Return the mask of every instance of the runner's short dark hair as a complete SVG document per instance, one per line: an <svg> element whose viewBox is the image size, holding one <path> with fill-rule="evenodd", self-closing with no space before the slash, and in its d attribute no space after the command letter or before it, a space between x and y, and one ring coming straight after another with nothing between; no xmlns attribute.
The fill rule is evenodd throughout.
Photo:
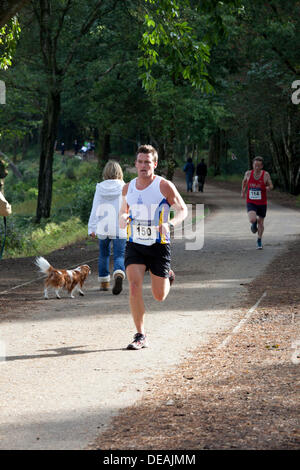
<svg viewBox="0 0 300 470"><path fill-rule="evenodd" d="M258 156L253 159L253 163L256 161L260 161L263 165L264 163L264 161L262 157L260 156Z"/></svg>
<svg viewBox="0 0 300 470"><path fill-rule="evenodd" d="M151 154L154 162L157 162L158 160L158 155L157 151L153 146L149 145L141 145L137 150L136 157L137 157L139 153L150 154Z"/></svg>

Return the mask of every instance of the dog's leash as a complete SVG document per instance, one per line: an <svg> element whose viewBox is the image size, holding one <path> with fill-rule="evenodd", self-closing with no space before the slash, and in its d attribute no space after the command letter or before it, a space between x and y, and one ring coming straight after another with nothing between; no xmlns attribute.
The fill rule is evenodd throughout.
<svg viewBox="0 0 300 470"><path fill-rule="evenodd" d="M2 246L0 252L0 260L1 260L3 253L5 245L6 237L7 226L6 217L4 217L4 237Z"/></svg>

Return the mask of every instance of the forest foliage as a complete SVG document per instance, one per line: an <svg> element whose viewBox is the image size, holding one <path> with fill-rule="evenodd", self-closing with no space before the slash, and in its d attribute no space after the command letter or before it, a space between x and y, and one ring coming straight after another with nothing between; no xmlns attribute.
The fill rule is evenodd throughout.
<svg viewBox="0 0 300 470"><path fill-rule="evenodd" d="M67 149L73 149L75 138L82 144L86 139L94 141L100 166L109 158L127 154L133 156L139 143L151 143L158 148L161 166L168 178L172 178L175 168L191 155L195 162L202 156L206 157L212 174L242 173L248 169L254 156L261 155L277 187L292 194L300 194L300 108L292 98L292 85L299 77L300 1L252 1L135 0L33 0L24 4L16 16L0 29L1 80L6 84L6 105L0 105L0 149L16 166L24 161L29 150L35 147L37 166L36 182L37 194L36 222L50 217L53 197L53 177L54 151L63 141Z"/></svg>

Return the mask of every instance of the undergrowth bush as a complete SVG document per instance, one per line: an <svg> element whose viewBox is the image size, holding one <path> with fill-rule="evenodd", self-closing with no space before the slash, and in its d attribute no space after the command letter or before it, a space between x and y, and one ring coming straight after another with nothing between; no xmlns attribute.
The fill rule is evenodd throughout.
<svg viewBox="0 0 300 470"><path fill-rule="evenodd" d="M243 176L245 175L234 174L228 175L230 174L225 175L224 174L220 175L217 175L212 178L216 181L234 182L242 182Z"/></svg>
<svg viewBox="0 0 300 470"><path fill-rule="evenodd" d="M83 182L77 186L76 191L74 195L74 199L73 208L74 214L78 215L83 223L88 223L89 218L91 210L96 186L94 182L93 183L89 182Z"/></svg>
<svg viewBox="0 0 300 470"><path fill-rule="evenodd" d="M23 176L21 181L10 171L5 182L5 196L12 206L13 214L7 218L7 233L4 257L15 257L40 255L87 237L87 224L92 205L96 182L101 181L99 177L102 173L96 161L86 162L81 160L67 157L63 159L59 153L54 153L53 170L53 185L51 215L50 219L42 220L37 226L35 219L38 191L38 155L33 150L24 161L18 162L18 168ZM0 236L3 237L3 228L0 223Z"/></svg>
<svg viewBox="0 0 300 470"><path fill-rule="evenodd" d="M50 219L42 219L38 226L35 222L35 216L37 204L38 188L39 156L36 149L32 149L24 160L18 163L18 168L23 176L21 181L10 171L5 181L5 196L12 206L13 214L7 218L7 236L4 257L16 257L42 255L83 238L87 237L87 225L92 207L93 199L97 183L102 181L102 173L105 162L100 166L97 161L84 161L66 156L62 158L61 154L56 152L54 156L53 167L53 185L51 215ZM137 176L136 174L124 170L124 182L128 182ZM120 161L121 165L124 169L126 160L133 166L132 156ZM0 223L0 236L3 237L3 228Z"/></svg>
<svg viewBox="0 0 300 470"><path fill-rule="evenodd" d="M31 245L29 224L30 225L28 218L22 220L17 216L9 216L7 219L7 228L6 241L4 255L6 257L9 255L10 258L19 253L25 256L28 250Z"/></svg>
<svg viewBox="0 0 300 470"><path fill-rule="evenodd" d="M35 224L33 218L29 217L25 218L18 216L11 216L7 218L7 232L5 250L3 256L7 258L14 257L35 256L48 253L54 250L84 238L87 234L87 230L86 225L82 223L79 217L74 217L62 222L56 222L43 220L39 226ZM0 228L0 234L2 237L2 228Z"/></svg>

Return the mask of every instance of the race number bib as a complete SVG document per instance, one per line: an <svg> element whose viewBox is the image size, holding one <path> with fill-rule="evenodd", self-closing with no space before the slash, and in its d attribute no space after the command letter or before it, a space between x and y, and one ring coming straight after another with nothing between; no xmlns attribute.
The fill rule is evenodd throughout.
<svg viewBox="0 0 300 470"><path fill-rule="evenodd" d="M133 225L133 242L146 245L151 245L155 243L157 238L156 227L154 226L147 226L139 224L135 225Z"/></svg>
<svg viewBox="0 0 300 470"><path fill-rule="evenodd" d="M261 195L261 189L252 189L252 187L249 191L249 199L254 200L261 200L262 196Z"/></svg>

